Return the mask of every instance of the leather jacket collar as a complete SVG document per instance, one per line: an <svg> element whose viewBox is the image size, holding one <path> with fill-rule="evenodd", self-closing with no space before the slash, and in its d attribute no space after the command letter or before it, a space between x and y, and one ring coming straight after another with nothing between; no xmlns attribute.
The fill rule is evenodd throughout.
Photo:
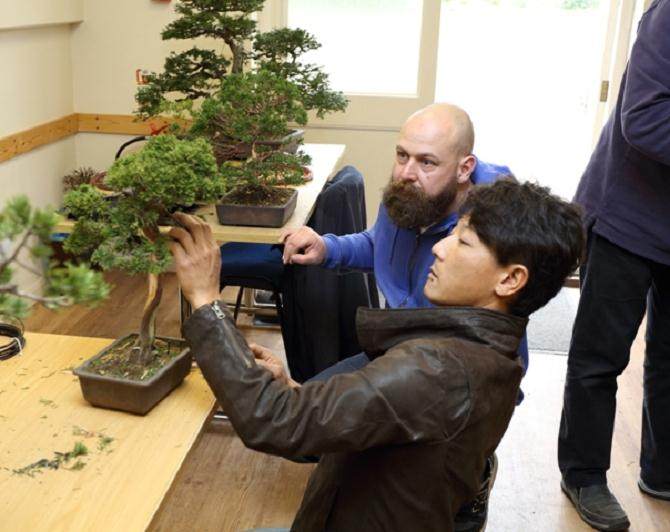
<svg viewBox="0 0 670 532"><path fill-rule="evenodd" d="M374 309L359 307L357 314L357 328L359 343L370 358L376 358L398 343L420 337L446 337L455 336L487 345L493 349L514 359L520 340L525 330L528 319L488 309L472 307L444 307L409 309Z"/></svg>

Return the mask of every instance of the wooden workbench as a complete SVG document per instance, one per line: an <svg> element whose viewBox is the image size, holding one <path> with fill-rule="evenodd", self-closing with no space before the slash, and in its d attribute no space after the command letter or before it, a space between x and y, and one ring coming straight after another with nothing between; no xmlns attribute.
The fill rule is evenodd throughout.
<svg viewBox="0 0 670 532"><path fill-rule="evenodd" d="M83 399L77 378L71 373L71 368L109 344L112 340L28 333L26 347L22 355L0 362L0 531L59 531L140 531L147 527L213 408L215 400L199 371L194 369L184 382L144 417L92 407ZM52 459L55 452L70 452L77 442L83 442L89 454L80 458L85 464L82 470L46 469L31 476L13 472L42 459ZM112 443L102 444L101 436L113 438Z"/></svg>

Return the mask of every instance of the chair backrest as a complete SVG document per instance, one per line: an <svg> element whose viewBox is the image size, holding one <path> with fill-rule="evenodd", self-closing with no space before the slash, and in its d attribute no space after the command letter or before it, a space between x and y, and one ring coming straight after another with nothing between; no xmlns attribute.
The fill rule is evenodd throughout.
<svg viewBox="0 0 670 532"><path fill-rule="evenodd" d="M354 166L345 166L327 183L317 199L314 211L308 223L318 234L331 233L338 235L355 233L365 230L366 224L366 214L364 184L364 178Z"/></svg>
<svg viewBox="0 0 670 532"><path fill-rule="evenodd" d="M290 266L285 269L283 293L284 297L284 319L282 329L288 362L293 378L301 382L342 359L361 351L356 337L355 318L357 306L380 306L374 275L360 272L341 272L312 267ZM308 224L319 234L330 233L340 235L361 232L366 226L365 199L363 177L354 167L348 166L338 172L319 195L314 212Z"/></svg>

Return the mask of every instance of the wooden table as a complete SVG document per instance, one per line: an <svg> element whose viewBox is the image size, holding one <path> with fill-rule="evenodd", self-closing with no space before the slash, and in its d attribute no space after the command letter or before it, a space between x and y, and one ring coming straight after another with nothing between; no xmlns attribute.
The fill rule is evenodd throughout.
<svg viewBox="0 0 670 532"><path fill-rule="evenodd" d="M182 384L144 417L91 407L82 397L78 381L69 370L111 342L103 339L27 333L27 345L22 355L0 362L0 531L36 531L137 531L146 529L213 408L215 400L199 371L195 368ZM88 447L88 455L81 458L85 465L82 470L46 469L31 476L11 472L44 458L53 459L55 451L70 452L78 441ZM101 435L111 437L113 441L100 449Z"/></svg>
<svg viewBox="0 0 670 532"><path fill-rule="evenodd" d="M299 191L296 208L293 214L282 228L271 228L240 226L227 226L219 224L213 206L203 208L200 212L212 227L214 237L219 243L232 242L265 243L277 243L280 234L283 229L300 227L306 224L314 208L316 200L324 185L340 166L345 149L345 145L325 144L306 144L302 147L304 152L311 156L312 162L310 166L313 176L312 180L303 185L296 187ZM54 232L70 233L74 222L67 220L63 220L54 228Z"/></svg>

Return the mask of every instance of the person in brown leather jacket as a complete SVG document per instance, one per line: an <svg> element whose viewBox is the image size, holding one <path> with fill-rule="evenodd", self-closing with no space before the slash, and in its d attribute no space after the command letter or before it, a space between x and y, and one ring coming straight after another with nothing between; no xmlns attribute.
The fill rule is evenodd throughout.
<svg viewBox="0 0 670 532"><path fill-rule="evenodd" d="M298 386L287 377L279 363L265 348L249 347L233 322L218 292L219 252L208 225L194 217L178 216L184 227L171 229L177 275L184 294L196 310L182 328L205 377L245 445L256 450L284 456L321 455L291 529L302 531L452 531L454 512L478 490L486 458L496 449L513 413L522 372L516 350L530 314L551 300L580 261L584 242L579 210L536 185L505 180L473 189L461 208L461 218L453 233L433 246L435 258L424 292L436 308L375 310L359 308L357 324L360 343L373 361L361 370Z"/></svg>

